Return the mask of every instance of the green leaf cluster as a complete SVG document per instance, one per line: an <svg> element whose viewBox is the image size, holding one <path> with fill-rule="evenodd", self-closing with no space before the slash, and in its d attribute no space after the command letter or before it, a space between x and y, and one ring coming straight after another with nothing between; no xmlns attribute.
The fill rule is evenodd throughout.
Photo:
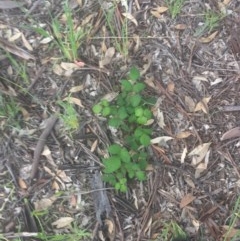
<svg viewBox="0 0 240 241"><path fill-rule="evenodd" d="M123 135L123 145L115 144L109 146L108 150L109 154L109 158L104 158L103 163L105 167L103 171L104 172L103 179L106 182L114 186L118 190L125 192L127 189L127 180L135 178L140 181L145 180L146 176L145 171L147 164L147 154L146 149L150 144L152 130L146 125L152 117L152 113L150 107L152 100L144 99L143 92L147 86L139 81L140 73L137 68L133 67L130 71L128 78L121 81L121 91L114 101L110 102L105 99L101 100L100 102L93 106L93 112L106 118L108 122L109 126L119 129Z"/></svg>

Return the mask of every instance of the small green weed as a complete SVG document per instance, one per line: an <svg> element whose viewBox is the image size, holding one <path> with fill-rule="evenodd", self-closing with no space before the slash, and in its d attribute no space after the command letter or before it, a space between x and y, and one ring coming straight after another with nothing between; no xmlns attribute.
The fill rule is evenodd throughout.
<svg viewBox="0 0 240 241"><path fill-rule="evenodd" d="M187 240L187 235L177 223L173 221L169 222L171 223L165 223L160 235L160 236L156 239L160 241L177 240Z"/></svg>
<svg viewBox="0 0 240 241"><path fill-rule="evenodd" d="M33 211L32 214L35 218L41 231L37 234L37 238L44 241L56 241L75 240L82 240L83 238L90 237L90 233L89 233L85 230L80 229L75 222L72 226L69 225L67 233L50 234L46 233L45 229L41 220L41 219L45 219L49 217L50 211L51 210L45 209L45 210L39 211Z"/></svg>
<svg viewBox="0 0 240 241"><path fill-rule="evenodd" d="M240 238L240 231L236 232L236 233L233 238L232 235L233 231L232 231L239 221L240 219L240 198L239 196L234 206L234 208L232 212L231 218L230 218L228 231L225 233L223 241L231 240L232 241L239 240L236 238Z"/></svg>
<svg viewBox="0 0 240 241"><path fill-rule="evenodd" d="M151 100L144 99L142 92L146 88L145 84L139 81L140 75L139 71L135 67L130 70L129 78L121 81L121 92L111 104L105 98L93 107L93 112L107 118L109 126L111 126L119 129L123 135L124 142L123 145L115 144L109 146L108 150L110 157L102 159L105 167L104 171L103 180L114 186L118 190L125 192L127 189L127 178L137 178L140 182L146 179L145 171L147 164L147 154L146 149L150 144L152 129L146 126L147 122L152 118L152 114L150 107Z"/></svg>
<svg viewBox="0 0 240 241"><path fill-rule="evenodd" d="M21 76L20 77L23 81L25 84L29 84L30 83L29 78L27 71L27 65L26 61L23 62L19 61L8 52L6 52L6 55L10 61L12 65L16 75L16 77L17 77Z"/></svg>
<svg viewBox="0 0 240 241"><path fill-rule="evenodd" d="M17 120L16 121L16 116L19 112L20 110L19 106L14 100L12 97L7 97L0 94L0 122L1 120L4 126L8 126L19 127L19 124Z"/></svg>
<svg viewBox="0 0 240 241"><path fill-rule="evenodd" d="M81 240L88 237L91 237L90 233L85 230L80 229L75 223L71 228L70 227L69 233L61 234L62 233L56 234L47 234L44 232L39 233L37 237L38 238L41 240L46 241L56 241L75 240Z"/></svg>
<svg viewBox="0 0 240 241"><path fill-rule="evenodd" d="M170 13L172 19L175 19L179 13L180 13L185 1L186 0L165 0L165 4L166 3Z"/></svg>
<svg viewBox="0 0 240 241"><path fill-rule="evenodd" d="M204 17L204 24L196 30L195 36L200 36L207 32L210 32L219 26L220 22L225 16L223 13L218 13L214 11L210 10L209 10L205 12Z"/></svg>
<svg viewBox="0 0 240 241"><path fill-rule="evenodd" d="M54 37L54 42L59 48L63 55L66 60L74 62L78 57L78 50L84 38L87 34L89 30L79 26L75 26L74 19L73 17L71 8L69 6L68 1L65 1L64 8L64 20L62 21L56 18L52 18L51 26L52 34L52 35L46 30L40 27L36 27L35 26L34 31L38 33L44 37Z"/></svg>
<svg viewBox="0 0 240 241"><path fill-rule="evenodd" d="M117 51L119 51L123 56L127 56L128 54L128 47L129 43L128 32L128 20L129 19L125 18L121 26L121 30L120 28L121 33L118 33L118 32L114 26L113 24L114 20L114 17L116 9L119 6L116 4L114 5L106 11L107 10L103 10L103 14L104 14L106 20L107 26L109 29L112 36L110 37L114 39L114 45Z"/></svg>
<svg viewBox="0 0 240 241"><path fill-rule="evenodd" d="M67 101L58 101L57 104L63 108L63 112L64 113L60 114L60 118L61 118L67 131L71 131L70 132L77 130L79 127L79 121L78 114L73 104L66 100Z"/></svg>

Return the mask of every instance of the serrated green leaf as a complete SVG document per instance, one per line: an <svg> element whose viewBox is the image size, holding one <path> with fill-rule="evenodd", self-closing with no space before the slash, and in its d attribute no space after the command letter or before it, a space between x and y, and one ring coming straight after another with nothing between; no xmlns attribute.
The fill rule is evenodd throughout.
<svg viewBox="0 0 240 241"><path fill-rule="evenodd" d="M128 114L133 114L134 112L134 108L130 106L131 107L127 107L127 109L126 109Z"/></svg>
<svg viewBox="0 0 240 241"><path fill-rule="evenodd" d="M150 119L152 117L152 113L149 109L145 109L143 115L148 119Z"/></svg>
<svg viewBox="0 0 240 241"><path fill-rule="evenodd" d="M143 108L139 107L135 109L135 116L139 117L143 115L144 111Z"/></svg>
<svg viewBox="0 0 240 241"><path fill-rule="evenodd" d="M109 120L109 125L113 127L117 127L116 128L120 126L121 122L122 122L121 119L117 118L113 118Z"/></svg>
<svg viewBox="0 0 240 241"><path fill-rule="evenodd" d="M137 119L138 118L134 115L131 115L128 119L129 123L135 123Z"/></svg>
<svg viewBox="0 0 240 241"><path fill-rule="evenodd" d="M140 102L141 102L142 98L139 94L134 95L130 96L130 104L134 107L135 107L139 106Z"/></svg>
<svg viewBox="0 0 240 241"><path fill-rule="evenodd" d="M114 186L117 181L115 175L111 174L103 174L102 179L103 181L109 183Z"/></svg>
<svg viewBox="0 0 240 241"><path fill-rule="evenodd" d="M104 107L102 111L102 115L106 117L107 116L111 114L111 109L108 105L107 107Z"/></svg>
<svg viewBox="0 0 240 241"><path fill-rule="evenodd" d="M142 128L142 132L148 135L151 135L152 133L152 129L146 128Z"/></svg>
<svg viewBox="0 0 240 241"><path fill-rule="evenodd" d="M118 117L122 120L126 119L128 116L128 114L125 107L120 107L118 111Z"/></svg>
<svg viewBox="0 0 240 241"><path fill-rule="evenodd" d="M145 170L147 166L148 162L147 163L146 157L144 158L140 158L139 162L138 163L139 166L141 170ZM147 155L145 152L146 156L147 156Z"/></svg>
<svg viewBox="0 0 240 241"><path fill-rule="evenodd" d="M121 184L120 183L116 183L115 185L115 189L118 190L120 190L121 186Z"/></svg>
<svg viewBox="0 0 240 241"><path fill-rule="evenodd" d="M109 102L105 99L104 98L101 102L101 105L105 107L109 106Z"/></svg>
<svg viewBox="0 0 240 241"><path fill-rule="evenodd" d="M148 135L144 134L140 137L140 143L144 146L149 146L151 141L150 137Z"/></svg>
<svg viewBox="0 0 240 241"><path fill-rule="evenodd" d="M140 73L138 69L136 67L132 67L130 70L129 77L131 80L136 81L138 78L139 80L140 74Z"/></svg>
<svg viewBox="0 0 240 241"><path fill-rule="evenodd" d="M121 193L122 192L126 192L127 190L127 186L124 184L122 184L120 188Z"/></svg>
<svg viewBox="0 0 240 241"><path fill-rule="evenodd" d="M117 99L117 105L122 106L125 104L125 101L123 97L121 96L123 95L119 95L119 97Z"/></svg>
<svg viewBox="0 0 240 241"><path fill-rule="evenodd" d="M144 83L136 83L133 87L133 92L134 92L138 93L144 90L146 86Z"/></svg>
<svg viewBox="0 0 240 241"><path fill-rule="evenodd" d="M148 119L144 116L141 116L137 118L137 123L142 124L142 125L146 124Z"/></svg>
<svg viewBox="0 0 240 241"><path fill-rule="evenodd" d="M112 144L114 145L109 146L108 150L110 154L115 155L120 155L122 149L123 149L120 145L116 144Z"/></svg>
<svg viewBox="0 0 240 241"><path fill-rule="evenodd" d="M105 167L104 172L108 174L112 173L118 170L121 166L121 162L119 157L114 156L103 160L103 163Z"/></svg>
<svg viewBox="0 0 240 241"><path fill-rule="evenodd" d="M134 171L131 169L128 170L128 175L131 180L135 175Z"/></svg>
<svg viewBox="0 0 240 241"><path fill-rule="evenodd" d="M134 136L137 138L139 138L143 133L143 132L142 128L138 127L134 132Z"/></svg>
<svg viewBox="0 0 240 241"><path fill-rule="evenodd" d="M126 80L122 80L121 82L122 88L123 91L127 91L128 92L132 91L133 86L132 85L130 82L131 81Z"/></svg>
<svg viewBox="0 0 240 241"><path fill-rule="evenodd" d="M146 180L146 176L144 172L142 171L137 171L136 174L136 176L139 181L143 181Z"/></svg>
<svg viewBox="0 0 240 241"><path fill-rule="evenodd" d="M101 113L102 109L102 106L99 104L95 105L94 105L92 110L93 110L94 113L97 114Z"/></svg>
<svg viewBox="0 0 240 241"><path fill-rule="evenodd" d="M131 159L130 155L126 148L123 148L120 153L121 160L126 163L128 163L132 160Z"/></svg>

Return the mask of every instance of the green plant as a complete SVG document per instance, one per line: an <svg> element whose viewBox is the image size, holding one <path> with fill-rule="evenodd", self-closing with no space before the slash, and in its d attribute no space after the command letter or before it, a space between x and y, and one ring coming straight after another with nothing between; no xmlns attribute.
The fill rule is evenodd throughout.
<svg viewBox="0 0 240 241"><path fill-rule="evenodd" d="M44 241L56 241L75 240L80 240L86 237L90 237L90 233L89 233L85 230L80 229L75 222L73 225L69 225L67 233L50 234L46 232L42 222L41 219L44 219L49 216L50 211L47 209L44 210L40 211L33 211L32 214L37 221L38 225L40 229L40 232L37 233L37 238Z"/></svg>
<svg viewBox="0 0 240 241"><path fill-rule="evenodd" d="M5 96L0 93L0 120L3 124L4 126L8 126L19 127L19 124L16 118L16 115L19 113L20 109L18 104L14 101L13 97Z"/></svg>
<svg viewBox="0 0 240 241"><path fill-rule="evenodd" d="M217 27L218 27L220 22L225 16L223 13L219 13L211 10L209 10L204 13L204 24L199 28L197 30L195 34L195 36L199 36L207 32L211 32L213 30Z"/></svg>
<svg viewBox="0 0 240 241"><path fill-rule="evenodd" d="M180 13L185 1L186 0L165 0L165 4L166 3L172 19L175 19L179 13Z"/></svg>
<svg viewBox="0 0 240 241"><path fill-rule="evenodd" d="M164 223L163 228L162 228L160 236L156 239L158 240L165 241L172 240L170 241L181 240L187 240L187 235L177 223L173 221L169 222L171 223Z"/></svg>
<svg viewBox="0 0 240 241"><path fill-rule="evenodd" d="M39 233L38 232L37 238L44 241L55 241L76 240L81 240L88 237L91 237L90 233L85 230L80 229L76 224L72 224L74 225L69 228L69 233L60 234L62 233L54 234L47 234L47 233L43 231Z"/></svg>
<svg viewBox="0 0 240 241"><path fill-rule="evenodd" d="M150 104L152 101L145 98L142 93L146 87L145 84L139 81L140 75L139 71L134 66L130 71L129 78L121 81L121 91L114 101L111 103L104 99L102 100L93 107L93 112L107 118L109 126L111 126L119 129L122 134L123 140L124 140L122 145L118 144L113 144L109 146L108 150L110 157L102 159L105 167L104 170L103 180L114 186L118 190L125 192L127 189L127 178L136 178L141 181L146 180L145 171L147 164L147 153L146 149L150 144L152 129L146 126L147 124L152 117L152 113L150 109Z"/></svg>
<svg viewBox="0 0 240 241"><path fill-rule="evenodd" d="M85 29L84 27L78 26L75 25L74 18L72 14L72 11L69 5L68 1L65 1L64 6L64 13L63 17L64 19L62 21L57 18L50 18L52 19L51 26L52 34L51 34L47 31L41 27L37 27L33 28L35 32L39 33L41 35L46 38L50 38L54 37L53 39L55 44L57 45L65 58L66 59L73 62L77 60L78 54L78 50L85 36L87 36L89 29Z"/></svg>
<svg viewBox="0 0 240 241"><path fill-rule="evenodd" d="M14 72L15 70L16 77L19 77L19 75L25 84L29 84L30 83L29 78L27 71L27 65L26 61L23 62L19 61L8 52L6 52L6 55L10 61L13 67Z"/></svg>
<svg viewBox="0 0 240 241"><path fill-rule="evenodd" d="M61 118L67 131L74 131L78 129L79 127L79 120L77 111L75 109L73 104L67 99L65 100L67 101L57 101L57 104L63 108L63 112L64 113L60 114L60 120Z"/></svg>
<svg viewBox="0 0 240 241"><path fill-rule="evenodd" d="M110 37L113 38L115 49L120 52L123 56L127 56L128 54L128 47L129 43L128 32L128 20L126 17L123 21L119 30L119 32L116 30L119 29L115 27L113 23L116 21L114 19L116 16L115 12L118 7L117 3L113 4L109 9L105 10L103 6L102 10L103 8L103 12L107 25L108 29L109 28L111 35Z"/></svg>
<svg viewBox="0 0 240 241"><path fill-rule="evenodd" d="M237 240L237 238L240 238L240 231L235 232L234 238L233 235L232 235L234 231L233 231L235 226L236 226L240 218L240 197L238 197L234 206L231 217L229 223L227 232L224 234L224 238L223 241L231 240L232 241Z"/></svg>

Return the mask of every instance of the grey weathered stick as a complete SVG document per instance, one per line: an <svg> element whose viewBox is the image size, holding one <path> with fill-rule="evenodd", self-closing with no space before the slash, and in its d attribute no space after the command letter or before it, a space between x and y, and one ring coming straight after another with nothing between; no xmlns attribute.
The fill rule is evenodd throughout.
<svg viewBox="0 0 240 241"><path fill-rule="evenodd" d="M51 132L57 120L58 119L56 115L52 115L47 122L47 126L42 133L39 139L35 149L34 152L33 162L31 172L30 178L33 179L35 176L36 175L39 163L40 156L42 152L46 141L48 136Z"/></svg>
<svg viewBox="0 0 240 241"><path fill-rule="evenodd" d="M104 187L100 172L98 171L96 171L93 175L92 184L92 188L95 190L100 190L98 191L93 192L93 197L95 208L97 221L99 222L102 227L103 224L102 215L103 215L107 216L104 218L109 218L111 212L111 208L106 191L106 190L103 189Z"/></svg>

